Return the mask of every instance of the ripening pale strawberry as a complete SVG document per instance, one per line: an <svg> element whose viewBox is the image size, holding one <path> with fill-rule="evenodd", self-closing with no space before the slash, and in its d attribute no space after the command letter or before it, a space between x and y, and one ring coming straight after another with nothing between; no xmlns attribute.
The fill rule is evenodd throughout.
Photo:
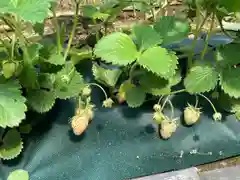
<svg viewBox="0 0 240 180"><path fill-rule="evenodd" d="M184 113L184 120L187 125L192 125L196 123L198 120L199 122L201 111L200 113L200 108L196 108L190 105L189 105L185 108Z"/></svg>
<svg viewBox="0 0 240 180"><path fill-rule="evenodd" d="M175 121L172 121L168 119L166 119L161 122L161 126L160 133L163 139L167 139L171 137L174 132L176 131L177 127L177 125Z"/></svg>
<svg viewBox="0 0 240 180"><path fill-rule="evenodd" d="M73 130L74 134L79 136L80 135L86 130L88 126L88 122L89 122L87 117L85 116L74 116L71 121L71 126Z"/></svg>

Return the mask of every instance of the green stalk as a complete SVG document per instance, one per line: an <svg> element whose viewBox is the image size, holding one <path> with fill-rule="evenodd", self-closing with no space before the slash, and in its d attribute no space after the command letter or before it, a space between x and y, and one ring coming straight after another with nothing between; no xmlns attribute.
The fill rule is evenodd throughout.
<svg viewBox="0 0 240 180"><path fill-rule="evenodd" d="M215 107L212 102L211 102L209 98L208 98L204 95L202 94L198 94L208 101L212 108L213 108L215 114L216 112L217 114L217 111Z"/></svg>
<svg viewBox="0 0 240 180"><path fill-rule="evenodd" d="M205 17L202 22L201 24L200 21L200 16L201 18L200 10L201 9L197 8L197 16L198 18L196 30L194 33L194 40L191 47L192 51L189 56L188 59L188 69L190 69L191 68L193 63L194 49L197 43L197 39L200 33L202 28L206 21L208 17L207 14Z"/></svg>
<svg viewBox="0 0 240 180"><path fill-rule="evenodd" d="M203 59L205 54L206 54L208 46L208 43L211 36L214 23L215 17L215 13L213 13L212 16L211 21L210 28L208 32L207 38L205 42L204 50L203 50L201 55L201 59Z"/></svg>
<svg viewBox="0 0 240 180"><path fill-rule="evenodd" d="M74 35L75 35L75 31L77 26L78 18L78 14L80 5L80 1L79 1L77 2L76 3L76 9L74 17L74 22L71 34L70 33L70 37L68 43L67 48L64 55L64 60L66 60L69 52L70 50Z"/></svg>
<svg viewBox="0 0 240 180"><path fill-rule="evenodd" d="M105 96L106 101L108 98L106 91L99 85L95 83L89 83L89 85L97 86L97 87L101 89Z"/></svg>
<svg viewBox="0 0 240 180"><path fill-rule="evenodd" d="M131 68L129 72L129 80L132 81L133 77L133 73L136 68L138 64L136 61L131 67Z"/></svg>
<svg viewBox="0 0 240 180"><path fill-rule="evenodd" d="M61 42L60 29L57 19L56 13L54 9L53 11L53 22L55 26L56 32L57 45L58 53L60 54L62 51L62 46Z"/></svg>

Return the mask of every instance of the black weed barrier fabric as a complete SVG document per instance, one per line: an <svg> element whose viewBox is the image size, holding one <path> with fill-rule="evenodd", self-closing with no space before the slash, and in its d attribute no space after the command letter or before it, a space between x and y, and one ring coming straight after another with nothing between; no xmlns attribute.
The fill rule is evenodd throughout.
<svg viewBox="0 0 240 180"><path fill-rule="evenodd" d="M143 107L135 109L128 108L125 104L111 109L105 109L101 107L101 102L104 98L100 90L94 89L93 99L97 106L97 110L94 118L86 132L81 136L74 136L69 125L69 119L74 115L74 103L71 101L61 101L57 102L53 110L42 116L34 116L30 114L28 118L35 118L37 123L32 133L26 137L24 151L21 156L13 161L7 161L1 162L0 171L0 180L6 180L9 172L16 169L20 168L28 171L30 175L30 180L119 180L159 173L172 170L176 170L185 168L218 160L237 155L240 153L240 124L233 115L223 114L223 122L214 122L212 119L212 109L205 100L200 99L200 104L204 110L200 122L191 128L181 125L170 140L164 141L158 137L157 128L152 122L152 108L153 102L146 103ZM187 103L194 103L195 98L185 93L176 96L171 100L176 109L175 116L182 116L182 112ZM81 67L86 70L86 65ZM171 113L166 111L167 114Z"/></svg>

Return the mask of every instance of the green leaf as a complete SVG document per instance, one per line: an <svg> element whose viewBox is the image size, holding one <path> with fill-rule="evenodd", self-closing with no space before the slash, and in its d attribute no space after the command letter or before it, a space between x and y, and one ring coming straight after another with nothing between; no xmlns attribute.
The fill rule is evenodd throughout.
<svg viewBox="0 0 240 180"><path fill-rule="evenodd" d="M240 72L238 68L225 68L220 74L220 84L223 91L230 96L235 98L239 98L240 96L240 86L239 82L240 76Z"/></svg>
<svg viewBox="0 0 240 180"><path fill-rule="evenodd" d="M22 86L26 88L30 88L35 89L39 88L39 84L37 78L38 80L37 75L37 71L33 65L29 64L24 64L23 68L20 75L19 74L19 79L21 83Z"/></svg>
<svg viewBox="0 0 240 180"><path fill-rule="evenodd" d="M64 68L56 74L56 77L54 85L55 89L56 90L54 90L57 97L61 99L67 99L78 95L85 86L85 84L82 75L76 71L76 69L72 62L67 62Z"/></svg>
<svg viewBox="0 0 240 180"><path fill-rule="evenodd" d="M82 60L91 59L92 59L92 49L91 51L90 47L85 47L80 49L72 48L70 52L71 57L71 61L75 64L77 64L81 62Z"/></svg>
<svg viewBox="0 0 240 180"><path fill-rule="evenodd" d="M145 50L145 49L153 47L162 43L163 42L162 38L151 26L142 24L143 25L137 25L133 27L133 32L136 37L136 39L137 43L141 50Z"/></svg>
<svg viewBox="0 0 240 180"><path fill-rule="evenodd" d="M43 88L51 90L54 88L54 83L56 78L55 74L45 73L41 73L40 75L39 73L38 80L39 84L41 88Z"/></svg>
<svg viewBox="0 0 240 180"><path fill-rule="evenodd" d="M134 108L139 107L144 103L146 96L146 95L143 89L136 87L131 87L133 88L129 88L126 92L126 101L129 107Z"/></svg>
<svg viewBox="0 0 240 180"><path fill-rule="evenodd" d="M21 124L19 127L19 132L22 134L29 134L32 130L32 125L30 124Z"/></svg>
<svg viewBox="0 0 240 180"><path fill-rule="evenodd" d="M104 21L105 20L109 17L109 14L101 13L99 9L96 7L92 5L86 5L84 6L83 7L83 11L82 9L83 15L83 17L86 17L94 19L99 19Z"/></svg>
<svg viewBox="0 0 240 180"><path fill-rule="evenodd" d="M216 58L218 63L223 66L223 67L236 65L240 63L239 56L240 58L239 44L232 43L230 44L226 44L228 45L221 46L217 48L217 53Z"/></svg>
<svg viewBox="0 0 240 180"><path fill-rule="evenodd" d="M240 122L240 111L237 111L235 114L235 115L238 121L239 120Z"/></svg>
<svg viewBox="0 0 240 180"><path fill-rule="evenodd" d="M29 90L27 93L27 102L33 110L39 113L44 113L49 111L50 110L51 110L55 103L56 97L54 93L50 91L43 90L39 89L41 90Z"/></svg>
<svg viewBox="0 0 240 180"><path fill-rule="evenodd" d="M144 90L147 93L151 94L155 96L167 95L170 94L172 86L176 85L177 84L181 81L181 76L180 71L177 71L175 75L169 79L167 80L161 78L153 75L152 73L146 73L141 76L143 77L140 77L140 82L139 82L141 86Z"/></svg>
<svg viewBox="0 0 240 180"><path fill-rule="evenodd" d="M1 82L0 83L0 127L4 128L9 127L13 127L18 126L25 117L25 112L27 111L27 107L25 104L26 100L24 96L22 96L21 87L18 81L3 81Z"/></svg>
<svg viewBox="0 0 240 180"><path fill-rule="evenodd" d="M122 72L122 70L118 69L111 69L113 70L103 68L95 64L94 64L92 68L93 74L95 78L95 80L103 84L108 86L113 87L115 86Z"/></svg>
<svg viewBox="0 0 240 180"><path fill-rule="evenodd" d="M163 39L163 44L168 44L176 41L183 40L188 34L190 29L190 25L185 21L178 20L176 17L172 16L163 16L155 23L154 28L160 35Z"/></svg>
<svg viewBox="0 0 240 180"><path fill-rule="evenodd" d="M195 65L192 67L184 80L184 85L187 91L192 94L197 93L199 93L208 92L216 87L218 80L218 74L216 70L213 66L207 64L201 63L203 64L198 63L200 64Z"/></svg>
<svg viewBox="0 0 240 180"><path fill-rule="evenodd" d="M0 158L1 158L5 160L10 160L16 158L21 152L23 148L23 143L19 132L15 129L10 129L6 134L3 139L3 143L0 147Z"/></svg>
<svg viewBox="0 0 240 180"><path fill-rule="evenodd" d="M222 92L221 92L218 99L218 105L226 111L232 113L237 113L235 112L240 111L240 99L233 98L226 94Z"/></svg>
<svg viewBox="0 0 240 180"><path fill-rule="evenodd" d="M3 13L10 13L14 14L19 17L26 21L28 21L34 24L38 22L43 22L44 19L48 17L48 15L49 9L51 5L50 3L55 0L1 0L0 3L0 12Z"/></svg>
<svg viewBox="0 0 240 180"><path fill-rule="evenodd" d="M10 173L7 180L29 180L29 175L27 171L20 169L16 170L15 170Z"/></svg>
<svg viewBox="0 0 240 180"><path fill-rule="evenodd" d="M118 65L127 65L135 61L138 55L139 54L135 45L130 37L126 34L120 32L116 32L101 38L103 39L99 40L95 47L94 52L95 55L105 61L109 63L115 64Z"/></svg>
<svg viewBox="0 0 240 180"><path fill-rule="evenodd" d="M178 62L177 60L177 56L176 55L172 53L167 51L165 48L159 47L152 47L143 52L143 53L138 60L138 63L143 67L149 71L150 71L156 74L161 77L168 79L174 75L176 71Z"/></svg>
<svg viewBox="0 0 240 180"><path fill-rule="evenodd" d="M60 54L52 54L49 59L48 59L44 61L54 65L63 65L65 62L64 57Z"/></svg>
<svg viewBox="0 0 240 180"><path fill-rule="evenodd" d="M33 26L34 31L40 35L41 37L44 33L44 24L42 23L37 23L34 25Z"/></svg>

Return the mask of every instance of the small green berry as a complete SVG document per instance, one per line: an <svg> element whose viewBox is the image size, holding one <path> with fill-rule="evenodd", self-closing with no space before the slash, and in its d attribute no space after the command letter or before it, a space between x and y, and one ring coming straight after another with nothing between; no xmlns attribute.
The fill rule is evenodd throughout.
<svg viewBox="0 0 240 180"><path fill-rule="evenodd" d="M216 121L221 121L222 119L222 114L218 112L217 112L213 114L213 119Z"/></svg>
<svg viewBox="0 0 240 180"><path fill-rule="evenodd" d="M103 107L110 108L111 108L114 102L111 98L109 98L103 101Z"/></svg>
<svg viewBox="0 0 240 180"><path fill-rule="evenodd" d="M161 105L159 104L155 104L153 107L154 111L161 111Z"/></svg>

